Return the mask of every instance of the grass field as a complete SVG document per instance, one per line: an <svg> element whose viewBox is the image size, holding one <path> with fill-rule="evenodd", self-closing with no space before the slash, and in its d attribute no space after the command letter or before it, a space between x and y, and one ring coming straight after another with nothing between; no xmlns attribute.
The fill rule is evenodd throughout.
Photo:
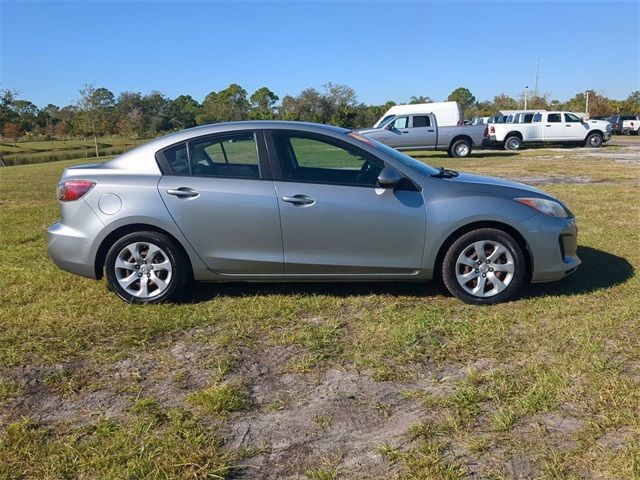
<svg viewBox="0 0 640 480"><path fill-rule="evenodd" d="M72 139L64 141L55 140L51 141L36 141L12 143L6 140L0 144L0 152L4 163L8 166L43 163L54 161L78 159L95 156L95 145L92 138L88 139ZM135 139L112 137L98 139L98 148L101 156L117 155L145 141L141 139Z"/></svg>
<svg viewBox="0 0 640 480"><path fill-rule="evenodd" d="M78 161L1 168L0 182L0 478L304 478L317 480L347 478L455 479L460 478L640 478L640 236L640 149L638 143L627 142L601 149L544 149L516 152L477 152L468 160L452 160L438 153L414 153L432 165L512 178L538 185L567 202L578 219L581 269L563 282L528 287L517 301L481 308L461 304L436 284L237 284L196 286L189 299L178 305L134 306L121 303L102 283L60 272L47 257L45 229L59 215L54 188L63 168Z"/></svg>

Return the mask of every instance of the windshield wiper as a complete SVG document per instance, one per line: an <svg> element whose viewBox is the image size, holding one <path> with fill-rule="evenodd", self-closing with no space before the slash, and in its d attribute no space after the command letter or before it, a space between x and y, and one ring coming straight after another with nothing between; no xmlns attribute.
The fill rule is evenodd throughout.
<svg viewBox="0 0 640 480"><path fill-rule="evenodd" d="M459 176L459 172L455 171L456 170L445 169L444 167L440 166L437 173L431 175L431 177L438 178L453 178Z"/></svg>

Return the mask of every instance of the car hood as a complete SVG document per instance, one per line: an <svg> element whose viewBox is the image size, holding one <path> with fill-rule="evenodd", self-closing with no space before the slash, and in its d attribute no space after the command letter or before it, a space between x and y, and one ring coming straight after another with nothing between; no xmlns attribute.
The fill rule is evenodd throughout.
<svg viewBox="0 0 640 480"><path fill-rule="evenodd" d="M554 198L537 188L521 183L505 179L494 177L483 176L465 173L460 173L457 177L450 179L451 182L463 190L482 193L500 193L500 190L504 190L504 194L510 196L518 193L514 191L519 191L525 194L535 193L537 197Z"/></svg>
<svg viewBox="0 0 640 480"><path fill-rule="evenodd" d="M605 128L610 122L603 120L587 120L588 124L592 125L601 126L599 127Z"/></svg>
<svg viewBox="0 0 640 480"><path fill-rule="evenodd" d="M366 129L361 129L356 131L356 133L363 135L379 133L384 132L384 129L380 128L368 128Z"/></svg>

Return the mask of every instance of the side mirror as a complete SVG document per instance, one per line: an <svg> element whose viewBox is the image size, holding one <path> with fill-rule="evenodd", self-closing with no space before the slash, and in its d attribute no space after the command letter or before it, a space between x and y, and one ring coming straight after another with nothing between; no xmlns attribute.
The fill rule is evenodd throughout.
<svg viewBox="0 0 640 480"><path fill-rule="evenodd" d="M392 189L399 185L403 178L397 170L391 167L384 167L380 173L378 177L378 185L383 188L388 189Z"/></svg>
<svg viewBox="0 0 640 480"><path fill-rule="evenodd" d="M386 125L385 125L384 129L387 130L393 130L394 126L393 128L393 122L391 122Z"/></svg>

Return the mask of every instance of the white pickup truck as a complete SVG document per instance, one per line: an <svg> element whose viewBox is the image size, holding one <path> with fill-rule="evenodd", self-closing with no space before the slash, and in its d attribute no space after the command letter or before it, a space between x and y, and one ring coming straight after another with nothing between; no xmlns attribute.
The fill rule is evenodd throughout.
<svg viewBox="0 0 640 480"><path fill-rule="evenodd" d="M503 145L506 150L519 150L525 142L553 142L562 143L577 142L593 148L598 148L611 137L611 126L608 121L596 120L584 120L577 115L569 112L535 112L530 123L501 123L489 124L489 143Z"/></svg>
<svg viewBox="0 0 640 480"><path fill-rule="evenodd" d="M634 119L623 120L622 125L622 134L633 134L640 135L640 115L636 115Z"/></svg>

